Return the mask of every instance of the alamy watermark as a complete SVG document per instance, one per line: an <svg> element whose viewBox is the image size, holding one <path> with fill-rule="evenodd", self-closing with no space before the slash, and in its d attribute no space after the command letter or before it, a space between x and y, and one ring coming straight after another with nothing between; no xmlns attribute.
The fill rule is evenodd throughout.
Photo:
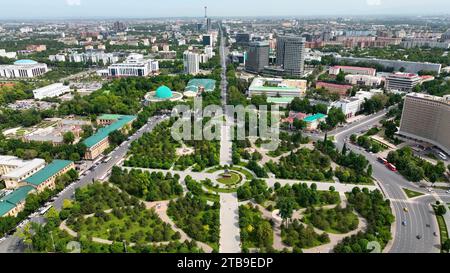
<svg viewBox="0 0 450 273"><path fill-rule="evenodd" d="M244 140L248 137L258 137L264 140L260 147L268 151L274 151L278 148L279 142L280 113L278 105L272 105L269 110L267 105L261 105L257 108L256 106L252 105L245 106L241 105L227 105L223 106L215 105L209 105L203 108L203 102L201 98L194 98L193 110L187 105L178 105L172 109L172 117L178 117L171 129L171 135L176 141L187 140L205 140L212 141L227 138L231 141L234 140ZM205 123L204 118L211 118ZM246 115L248 121L246 125Z"/></svg>

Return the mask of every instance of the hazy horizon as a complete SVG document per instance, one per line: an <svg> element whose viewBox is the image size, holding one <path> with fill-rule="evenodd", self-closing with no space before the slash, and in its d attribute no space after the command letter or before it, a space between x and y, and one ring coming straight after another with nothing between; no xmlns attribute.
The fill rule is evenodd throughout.
<svg viewBox="0 0 450 273"><path fill-rule="evenodd" d="M301 16L305 17L318 16L345 16L370 15L374 16L431 15L444 15L450 13L450 0L429 0L425 2L416 0L397 0L393 1L383 0L344 0L340 1L326 0L307 1L303 0L280 0L275 2L266 0L229 0L225 1L211 0L129 0L125 1L111 0L16 0L2 4L2 16L0 20L17 19L59 19L68 18L72 19L97 18L105 19L110 18L143 18L200 17L204 16L204 6L208 6L208 16L213 17L269 17L286 16L290 17Z"/></svg>

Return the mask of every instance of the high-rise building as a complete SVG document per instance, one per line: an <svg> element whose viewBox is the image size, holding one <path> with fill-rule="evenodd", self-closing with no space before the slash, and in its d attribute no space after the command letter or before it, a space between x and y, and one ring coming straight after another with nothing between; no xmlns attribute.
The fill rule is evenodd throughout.
<svg viewBox="0 0 450 273"><path fill-rule="evenodd" d="M283 68L286 75L291 76L299 77L303 76L304 70L305 48L306 39L299 36L279 36L277 39L277 65Z"/></svg>
<svg viewBox="0 0 450 273"><path fill-rule="evenodd" d="M211 34L204 34L202 37L202 44L205 46L211 46L212 48L213 44L213 39Z"/></svg>
<svg viewBox="0 0 450 273"><path fill-rule="evenodd" d="M237 33L236 36L236 44L241 45L247 45L250 41L250 34L248 33Z"/></svg>
<svg viewBox="0 0 450 273"><path fill-rule="evenodd" d="M115 22L114 22L113 26L113 30L116 32L122 32L126 30L126 26L123 22L117 21Z"/></svg>
<svg viewBox="0 0 450 273"><path fill-rule="evenodd" d="M450 153L450 96L439 97L418 93L409 93L405 98L399 133L401 135L410 138L430 143L437 146L449 155Z"/></svg>
<svg viewBox="0 0 450 273"><path fill-rule="evenodd" d="M251 42L248 47L246 64L245 65L245 69L250 72L259 73L263 71L265 67L269 65L269 46L268 42Z"/></svg>
<svg viewBox="0 0 450 273"><path fill-rule="evenodd" d="M199 54L193 52L187 51L186 50L183 54L184 71L186 74L190 74L195 75L199 73L199 68L200 58Z"/></svg>

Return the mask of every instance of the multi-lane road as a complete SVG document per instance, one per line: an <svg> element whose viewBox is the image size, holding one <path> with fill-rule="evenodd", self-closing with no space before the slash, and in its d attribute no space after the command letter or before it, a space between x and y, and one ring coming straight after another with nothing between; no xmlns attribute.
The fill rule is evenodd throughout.
<svg viewBox="0 0 450 273"><path fill-rule="evenodd" d="M408 181L399 174L391 171L382 164L378 162L375 156L351 144L347 141L351 135L359 132L364 131L378 123L385 117L386 111L383 111L355 123L344 128L339 128L328 135L334 135L335 141L338 149L342 149L344 143L347 142L347 147L357 153L362 154L368 159L373 168L373 175L386 197L391 200L392 207L396 220L393 229L394 239L385 251L397 253L426 253L439 252L439 238L432 233L437 232L439 235L439 230L435 216L432 211L430 204L436 202L435 198L423 189L413 183ZM425 196L409 201L402 188L406 188L426 194ZM448 198L443 190L436 190L444 201ZM406 221L406 226L402 225L402 221ZM407 213L404 208L407 208Z"/></svg>
<svg viewBox="0 0 450 273"><path fill-rule="evenodd" d="M100 161L91 167L91 170L86 170L80 178L80 179L63 190L51 204L54 207L59 211L62 207L65 199L73 199L74 195L76 189L83 187L95 181L106 177L112 168L120 163L126 156L130 145L133 141L141 137L144 133L152 131L157 124L168 118L165 116L156 116L149 119L149 121L127 140L114 150L110 155L111 159L106 162ZM14 235L13 234L0 243L0 253L23 252L23 247L19 238ZM37 215L30 217L29 221L39 223L43 223L44 219L40 216Z"/></svg>

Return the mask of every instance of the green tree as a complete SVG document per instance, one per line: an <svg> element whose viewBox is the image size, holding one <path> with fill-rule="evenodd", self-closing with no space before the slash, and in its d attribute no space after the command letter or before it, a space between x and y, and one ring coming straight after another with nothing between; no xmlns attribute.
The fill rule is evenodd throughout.
<svg viewBox="0 0 450 273"><path fill-rule="evenodd" d="M73 144L74 140L75 142L75 137L73 133L69 131L69 132L64 133L63 138L63 142L66 144Z"/></svg>

